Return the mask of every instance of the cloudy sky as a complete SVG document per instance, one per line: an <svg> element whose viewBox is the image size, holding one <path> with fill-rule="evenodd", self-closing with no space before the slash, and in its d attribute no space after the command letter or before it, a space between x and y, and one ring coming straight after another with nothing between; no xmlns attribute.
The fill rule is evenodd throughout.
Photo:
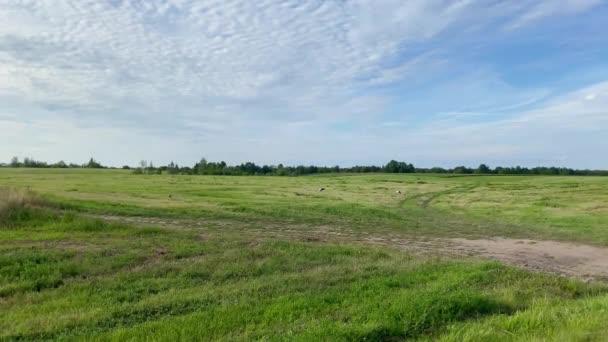
<svg viewBox="0 0 608 342"><path fill-rule="evenodd" d="M140 159L191 164L200 158L238 162L333 165L381 163L393 158L414 163L418 166L493 165L550 165L608 169L608 0L453 0L95 0L0 0L0 161L7 161L14 155L52 161L82 162L93 156L108 165L136 164Z"/></svg>

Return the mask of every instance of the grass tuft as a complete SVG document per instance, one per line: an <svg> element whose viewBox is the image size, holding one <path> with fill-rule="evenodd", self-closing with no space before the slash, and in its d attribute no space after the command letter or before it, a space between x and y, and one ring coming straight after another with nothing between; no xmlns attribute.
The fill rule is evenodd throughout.
<svg viewBox="0 0 608 342"><path fill-rule="evenodd" d="M31 211L30 209L46 205L46 202L33 194L30 190L10 187L0 187L0 225L4 226L14 222L29 218Z"/></svg>

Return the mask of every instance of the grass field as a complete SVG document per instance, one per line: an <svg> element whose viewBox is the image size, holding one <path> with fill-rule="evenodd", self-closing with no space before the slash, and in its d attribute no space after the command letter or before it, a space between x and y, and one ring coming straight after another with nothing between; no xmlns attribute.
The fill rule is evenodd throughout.
<svg viewBox="0 0 608 342"><path fill-rule="evenodd" d="M445 237L485 238L494 236L574 241L601 246L608 245L608 178L594 177L388 175L329 175L302 177L137 176L124 171L94 170L0 169L0 264L0 340L76 339L95 340L404 340L604 340L608 311L608 286L507 267L496 262L407 253L399 250L340 238L318 239L308 233L325 229L422 239ZM175 223L171 225L130 225L99 220L105 216L160 217ZM197 219L200 225L185 225L181 222ZM36 194L6 188L30 189ZM280 231L302 232L286 236Z"/></svg>
<svg viewBox="0 0 608 342"><path fill-rule="evenodd" d="M357 175L328 175L300 177L137 176L125 171L92 170L0 169L0 184L11 186L29 187L53 201L78 211L132 215L171 217L195 217L257 221L277 220L283 222L338 225L350 228L388 230L410 235L463 236L472 237L499 236L548 238L608 245L608 177L484 176L396 175L379 174ZM328 191L321 193L317 190L324 186Z"/></svg>

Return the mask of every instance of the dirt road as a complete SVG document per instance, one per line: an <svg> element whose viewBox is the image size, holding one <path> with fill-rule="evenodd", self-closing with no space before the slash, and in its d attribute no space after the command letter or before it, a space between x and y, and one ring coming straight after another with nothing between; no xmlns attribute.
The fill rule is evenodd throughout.
<svg viewBox="0 0 608 342"><path fill-rule="evenodd" d="M587 281L608 281L608 248L605 248L567 242L501 238L480 239L444 238L425 238L417 239L405 238L394 233L362 232L327 226L314 226L299 224L265 223L262 228L253 224L245 228L233 227L236 222L186 219L172 219L149 217L127 217L103 215L94 215L93 217L109 221L118 221L138 225L147 225L176 228L204 229L210 226L231 229L242 229L242 233L257 238L298 240L313 242L356 242L373 245L381 245L419 254L432 255L443 255L496 260L502 263L524 268L532 271L558 274Z"/></svg>

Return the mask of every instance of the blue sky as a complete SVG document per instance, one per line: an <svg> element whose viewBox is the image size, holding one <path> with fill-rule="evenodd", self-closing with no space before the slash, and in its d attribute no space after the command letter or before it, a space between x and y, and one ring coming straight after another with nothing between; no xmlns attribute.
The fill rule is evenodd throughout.
<svg viewBox="0 0 608 342"><path fill-rule="evenodd" d="M83 162L92 156L109 165L135 164L140 160L191 164L200 158L238 162L333 165L378 164L394 158L422 166L489 165L548 165L608 169L608 0L441 1L437 0L384 1L260 0L142 0L136 1L0 0L0 160L8 161L14 155L52 161L61 160Z"/></svg>

